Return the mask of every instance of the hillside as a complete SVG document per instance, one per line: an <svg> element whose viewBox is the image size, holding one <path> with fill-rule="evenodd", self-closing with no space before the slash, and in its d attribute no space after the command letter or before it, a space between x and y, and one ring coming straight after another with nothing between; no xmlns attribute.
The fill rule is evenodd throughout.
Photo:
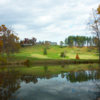
<svg viewBox="0 0 100 100"><path fill-rule="evenodd" d="M77 52L79 55L80 59L98 59L98 56L97 49L93 47L89 48L85 47L81 48L73 47L65 47L61 48L60 46L50 46L48 50L47 51L47 55L44 55L43 53L44 49L44 45L36 45L34 46L26 47L22 47L19 52L13 55L14 58L19 59L24 59L22 60L27 59L75 59ZM66 56L65 58L61 58L60 56L61 52L65 52Z"/></svg>

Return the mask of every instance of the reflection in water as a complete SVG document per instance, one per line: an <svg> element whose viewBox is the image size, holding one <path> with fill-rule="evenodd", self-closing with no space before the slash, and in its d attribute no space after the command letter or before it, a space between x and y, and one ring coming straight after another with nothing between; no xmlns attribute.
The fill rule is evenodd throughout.
<svg viewBox="0 0 100 100"><path fill-rule="evenodd" d="M82 71L78 72L71 72L67 73L66 77L68 81L69 80L71 82L81 82L85 81L92 80L100 79L100 73L99 75L98 71Z"/></svg>
<svg viewBox="0 0 100 100"><path fill-rule="evenodd" d="M18 72L16 72L13 70L9 72L9 70L6 72L2 71L0 74L0 99L3 100L7 100L11 97L12 93L13 93L19 89L20 87L20 80L18 74Z"/></svg>
<svg viewBox="0 0 100 100"><path fill-rule="evenodd" d="M85 100L83 99L90 100L94 99L96 98L96 94L99 98L98 92L99 94L99 90L97 91L96 87L99 86L98 83L100 83L99 78L100 80L100 71L95 70L89 71L70 72L62 72L59 74L50 74L48 71L48 67L46 66L44 66L44 75L38 76L34 75L30 75L19 73L20 72L13 70L15 69L8 71L4 71L4 70L0 72L0 100L40 100L41 97L41 100ZM84 99L83 98L84 96Z"/></svg>
<svg viewBox="0 0 100 100"><path fill-rule="evenodd" d="M35 85L38 81L36 76L29 75L31 76L27 75L23 75L21 78L21 80L27 83L33 82Z"/></svg>
<svg viewBox="0 0 100 100"><path fill-rule="evenodd" d="M44 66L44 72L47 73L48 69L48 67L46 66Z"/></svg>

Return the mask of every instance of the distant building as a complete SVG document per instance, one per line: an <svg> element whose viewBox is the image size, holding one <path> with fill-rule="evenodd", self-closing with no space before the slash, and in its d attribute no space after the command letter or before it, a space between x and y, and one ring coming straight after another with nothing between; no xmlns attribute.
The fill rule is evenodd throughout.
<svg viewBox="0 0 100 100"><path fill-rule="evenodd" d="M44 43L44 41L40 41L35 43L38 45L43 45Z"/></svg>
<svg viewBox="0 0 100 100"><path fill-rule="evenodd" d="M28 44L30 43L26 44L21 44L21 46L32 46L32 44Z"/></svg>
<svg viewBox="0 0 100 100"><path fill-rule="evenodd" d="M57 45L57 42L45 41L45 43L48 43L50 45Z"/></svg>
<svg viewBox="0 0 100 100"><path fill-rule="evenodd" d="M50 42L50 45L57 45L57 42Z"/></svg>

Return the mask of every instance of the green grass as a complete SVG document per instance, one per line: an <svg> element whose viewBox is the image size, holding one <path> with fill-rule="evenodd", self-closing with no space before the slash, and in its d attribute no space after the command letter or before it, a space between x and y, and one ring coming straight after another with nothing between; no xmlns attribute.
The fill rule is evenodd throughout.
<svg viewBox="0 0 100 100"><path fill-rule="evenodd" d="M16 59L17 60L23 60L27 59L31 60L44 59L75 59L77 52L79 55L80 59L98 59L97 49L95 48L89 48L85 47L81 48L74 47L70 48L72 47L66 47L60 48L60 46L50 46L48 50L47 51L48 54L47 55L43 55L44 46L42 45L34 45L36 46L25 47L21 48L19 52L19 53L14 54L12 57L13 58L12 60ZM60 55L61 52L65 52L66 53L66 57L65 58L61 58Z"/></svg>

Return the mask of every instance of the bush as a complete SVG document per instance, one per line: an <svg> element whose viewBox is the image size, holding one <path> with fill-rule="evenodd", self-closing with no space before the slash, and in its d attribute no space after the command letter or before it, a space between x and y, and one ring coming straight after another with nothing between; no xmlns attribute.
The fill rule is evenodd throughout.
<svg viewBox="0 0 100 100"><path fill-rule="evenodd" d="M43 54L46 55L47 55L47 49L45 47L44 50Z"/></svg>
<svg viewBox="0 0 100 100"><path fill-rule="evenodd" d="M61 52L60 57L64 57L62 58L66 57L66 56L64 52Z"/></svg>
<svg viewBox="0 0 100 100"><path fill-rule="evenodd" d="M92 52L92 49L89 49L86 51L91 52Z"/></svg>
<svg viewBox="0 0 100 100"><path fill-rule="evenodd" d="M77 60L80 59L78 54L76 54L76 58Z"/></svg>

